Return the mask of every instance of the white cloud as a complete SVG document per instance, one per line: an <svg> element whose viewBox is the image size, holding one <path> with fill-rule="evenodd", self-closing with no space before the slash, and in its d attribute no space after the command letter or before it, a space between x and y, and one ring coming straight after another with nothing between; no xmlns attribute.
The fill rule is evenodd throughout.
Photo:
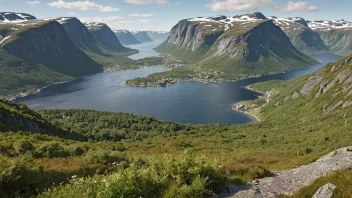
<svg viewBox="0 0 352 198"><path fill-rule="evenodd" d="M115 16L111 16L109 17L79 17L80 21L85 22L96 22L103 23L120 24L131 24L135 22L127 21L123 20L123 17Z"/></svg>
<svg viewBox="0 0 352 198"><path fill-rule="evenodd" d="M206 7L213 11L226 10L232 11L245 10L250 10L259 8L263 7L272 3L272 0L212 0L214 1L210 4L207 4Z"/></svg>
<svg viewBox="0 0 352 198"><path fill-rule="evenodd" d="M284 12L305 12L314 11L318 11L320 10L318 6L314 5L308 5L308 3L307 1L303 2L293 2L291 1L287 3L289 4L283 5L276 7L277 10Z"/></svg>
<svg viewBox="0 0 352 198"><path fill-rule="evenodd" d="M124 2L133 4L137 4L142 5L154 3L159 4L165 4L169 1L165 0L124 0Z"/></svg>
<svg viewBox="0 0 352 198"><path fill-rule="evenodd" d="M173 3L177 6L178 6L182 3L178 2Z"/></svg>
<svg viewBox="0 0 352 198"><path fill-rule="evenodd" d="M153 13L147 14L133 13L135 14L130 14L127 16L136 17L150 17L154 15Z"/></svg>
<svg viewBox="0 0 352 198"><path fill-rule="evenodd" d="M110 6L106 6L100 5L90 1L75 1L67 2L63 0L59 0L54 2L48 3L49 6L59 8L74 9L86 11L87 10L95 10L101 12L113 12L120 11L120 9L119 8L115 8Z"/></svg>
<svg viewBox="0 0 352 198"><path fill-rule="evenodd" d="M150 20L139 20L139 22L144 23L148 23L152 21Z"/></svg>
<svg viewBox="0 0 352 198"><path fill-rule="evenodd" d="M26 4L28 4L32 6L37 6L35 5L40 4L40 1L36 0L32 1L27 1Z"/></svg>

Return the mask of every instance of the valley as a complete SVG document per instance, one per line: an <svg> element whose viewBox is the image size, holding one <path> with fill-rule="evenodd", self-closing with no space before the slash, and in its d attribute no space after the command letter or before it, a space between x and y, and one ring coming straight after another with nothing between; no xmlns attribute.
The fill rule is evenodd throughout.
<svg viewBox="0 0 352 198"><path fill-rule="evenodd" d="M113 4L106 6L91 2L57 1L43 5L40 1L25 3L33 9L43 6L55 10L76 9L75 17L37 18L31 14L0 11L0 197L75 197L79 198L148 197L215 197L263 198L272 197L327 197L343 198L352 196L352 124L352 49L350 45L351 22L343 20L306 20L301 17L283 18L265 15L259 12L229 16L195 17L179 20L170 32L162 31L158 24L151 24L162 12L125 14L125 6L121 10ZM165 10L185 9L184 2L172 4L154 3L149 1L136 5L145 8L162 5ZM217 10L223 1L214 1L204 7ZM126 17L106 17L114 12L119 12ZM94 17L82 17L81 14L94 12ZM78 10L78 5L90 5ZM316 9L312 5L306 9ZM144 27L153 27L151 31Z"/></svg>

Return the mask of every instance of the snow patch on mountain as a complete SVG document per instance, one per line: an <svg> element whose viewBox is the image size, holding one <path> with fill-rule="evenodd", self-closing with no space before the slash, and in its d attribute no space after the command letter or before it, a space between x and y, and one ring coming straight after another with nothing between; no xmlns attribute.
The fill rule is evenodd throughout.
<svg viewBox="0 0 352 198"><path fill-rule="evenodd" d="M223 27L225 28L225 31L231 27L234 26L234 23L241 23L241 25L244 25L253 22L257 22L261 20L265 20L267 19L263 14L259 13L253 13L255 14L251 14L232 16L221 16L223 15L212 17L201 17L186 19L190 22L199 22L200 24L213 23L218 24L220 28ZM209 24L205 25L203 26L213 26Z"/></svg>
<svg viewBox="0 0 352 198"><path fill-rule="evenodd" d="M326 20L314 21L309 21L308 23L310 28L314 30L325 30L327 31L333 29L352 29L352 22L346 21L342 19L343 20L331 21Z"/></svg>
<svg viewBox="0 0 352 198"><path fill-rule="evenodd" d="M0 22L21 22L26 21L33 20L37 19L33 16L25 13L6 12L0 12Z"/></svg>

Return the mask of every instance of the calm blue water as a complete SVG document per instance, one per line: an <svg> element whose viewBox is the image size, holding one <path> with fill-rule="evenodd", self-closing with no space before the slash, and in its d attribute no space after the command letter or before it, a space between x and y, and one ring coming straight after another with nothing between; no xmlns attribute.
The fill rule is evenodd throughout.
<svg viewBox="0 0 352 198"><path fill-rule="evenodd" d="M25 104L34 109L90 109L115 112L127 112L151 116L161 120L166 120L185 123L196 123L200 124L213 123L241 124L254 121L249 117L241 113L233 111L231 108L234 103L243 100L250 100L258 97L258 93L243 88L243 86L258 82L276 79L286 80L299 76L311 73L315 71L328 62L333 62L341 57L338 56L326 54L324 55L314 55L313 57L323 62L313 67L295 70L286 73L242 80L235 82L226 82L207 84L193 82L179 83L170 87L160 88L143 88L129 87L123 84L126 80L141 76L145 76L152 73L165 71L162 68L155 66L146 67L139 70L102 73L86 77L70 82L62 84L54 85L42 90L40 94L24 98L18 101ZM148 51L143 54L148 57Z"/></svg>
<svg viewBox="0 0 352 198"><path fill-rule="evenodd" d="M158 56L161 54L159 53L154 51L153 49L160 45L163 41L164 40L160 40L149 43L144 43L136 45L127 45L126 47L134 49L138 49L139 53L128 57L134 60L136 60L147 57Z"/></svg>

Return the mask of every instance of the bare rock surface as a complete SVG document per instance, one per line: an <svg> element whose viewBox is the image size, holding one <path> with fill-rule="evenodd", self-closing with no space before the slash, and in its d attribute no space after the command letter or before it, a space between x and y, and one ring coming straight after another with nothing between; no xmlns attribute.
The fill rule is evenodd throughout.
<svg viewBox="0 0 352 198"><path fill-rule="evenodd" d="M333 192L336 187L335 185L328 183L330 184L327 184L318 189L317 191L312 198L331 198L333 196Z"/></svg>
<svg viewBox="0 0 352 198"><path fill-rule="evenodd" d="M258 198L275 198L276 195L290 195L302 188L309 185L317 179L330 173L335 171L340 170L346 169L352 167L352 152L348 151L348 149L352 149L352 145L351 147L342 148L332 152L312 163L311 164L302 166L294 169L282 171L278 171L274 172L274 176L256 180L243 186L232 186L234 185L227 186L226 190L220 193L219 197L229 197L236 198L234 197L249 198L255 197Z"/></svg>

